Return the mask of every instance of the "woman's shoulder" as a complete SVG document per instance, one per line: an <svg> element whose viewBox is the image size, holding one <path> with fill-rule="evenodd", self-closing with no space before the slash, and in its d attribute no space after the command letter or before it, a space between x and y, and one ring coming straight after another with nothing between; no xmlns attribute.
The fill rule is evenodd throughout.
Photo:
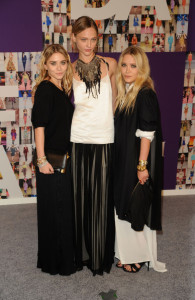
<svg viewBox="0 0 195 300"><path fill-rule="evenodd" d="M157 100L157 96L155 91L152 88L148 87L142 87L139 91L137 97L137 99L148 100Z"/></svg>
<svg viewBox="0 0 195 300"><path fill-rule="evenodd" d="M110 67L117 66L117 62L116 59L115 59L111 57L105 57L98 55L97 56L107 63L108 63Z"/></svg>

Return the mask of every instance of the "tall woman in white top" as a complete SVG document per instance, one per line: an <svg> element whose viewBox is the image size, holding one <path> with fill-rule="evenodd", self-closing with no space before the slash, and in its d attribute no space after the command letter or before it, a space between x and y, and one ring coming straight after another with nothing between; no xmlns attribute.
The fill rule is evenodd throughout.
<svg viewBox="0 0 195 300"><path fill-rule="evenodd" d="M98 56L94 53L98 42L98 29L93 19L83 16L76 20L72 30L73 34L72 38L78 49L79 57L73 64L74 76L73 85L75 104L75 109L72 122L71 135L71 142L73 142L72 165L74 193L75 211L76 249L76 258L77 268L81 270L85 264L94 274L103 274L104 271L109 272L113 263L114 249L114 223L112 189L110 185L111 179L111 161L114 136L113 103L116 95L115 80L115 71L117 64L115 60L111 58Z"/></svg>

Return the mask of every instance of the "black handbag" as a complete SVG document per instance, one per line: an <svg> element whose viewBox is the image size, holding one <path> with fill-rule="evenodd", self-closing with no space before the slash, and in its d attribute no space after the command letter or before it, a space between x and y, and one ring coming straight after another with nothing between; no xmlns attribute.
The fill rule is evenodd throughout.
<svg viewBox="0 0 195 300"><path fill-rule="evenodd" d="M45 154L47 160L52 166L54 170L54 171L58 171L65 174L67 165L68 160L70 157L68 153L68 152L64 154L52 151L53 150L47 150L46 149ZM33 156L33 163L36 167L37 165L37 154L36 149Z"/></svg>
<svg viewBox="0 0 195 300"><path fill-rule="evenodd" d="M127 209L125 216L126 221L127 221L131 223L131 227L136 231L142 231L145 224L148 225L149 221L150 210L151 204L153 200L154 195L153 190L153 185L151 177L149 177L147 181L146 181L144 185L140 184L140 182L137 183L132 192L130 197Z"/></svg>

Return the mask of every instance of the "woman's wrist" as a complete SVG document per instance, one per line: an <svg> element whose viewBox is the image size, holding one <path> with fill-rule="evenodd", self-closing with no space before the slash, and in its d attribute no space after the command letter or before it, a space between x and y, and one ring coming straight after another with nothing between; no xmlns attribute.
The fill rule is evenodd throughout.
<svg viewBox="0 0 195 300"><path fill-rule="evenodd" d="M139 162L137 166L137 170L143 172L141 171L145 171L147 168L147 166L148 162L145 160L139 160Z"/></svg>

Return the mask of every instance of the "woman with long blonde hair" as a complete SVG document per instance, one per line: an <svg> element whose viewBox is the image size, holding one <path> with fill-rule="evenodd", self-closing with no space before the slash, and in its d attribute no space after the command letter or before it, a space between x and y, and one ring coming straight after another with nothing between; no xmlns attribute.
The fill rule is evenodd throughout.
<svg viewBox="0 0 195 300"><path fill-rule="evenodd" d="M52 44L45 49L42 54L40 64L40 73L33 91L35 100L32 112L32 121L35 133L36 155L37 157L35 162L36 168L37 198L38 230L38 258L37 267L43 271L52 274L69 275L75 272L73 237L73 201L71 187L71 179L69 159L71 150L70 141L70 130L73 112L73 107L68 96L71 89L73 73L69 56L65 49L60 45L56 44Z"/></svg>
<svg viewBox="0 0 195 300"><path fill-rule="evenodd" d="M156 230L161 230L161 193L162 171L162 139L159 108L153 82L150 76L150 69L147 56L141 48L136 46L131 46L123 51L119 59L116 77L118 92L116 103L115 116L115 139L114 162L114 184L115 216L116 237L115 244L115 255L119 260L116 266L127 272L135 273L139 271L146 262L157 271L166 272L165 265L157 261L156 238ZM142 193L149 184L153 186L152 196L145 200Z"/></svg>

